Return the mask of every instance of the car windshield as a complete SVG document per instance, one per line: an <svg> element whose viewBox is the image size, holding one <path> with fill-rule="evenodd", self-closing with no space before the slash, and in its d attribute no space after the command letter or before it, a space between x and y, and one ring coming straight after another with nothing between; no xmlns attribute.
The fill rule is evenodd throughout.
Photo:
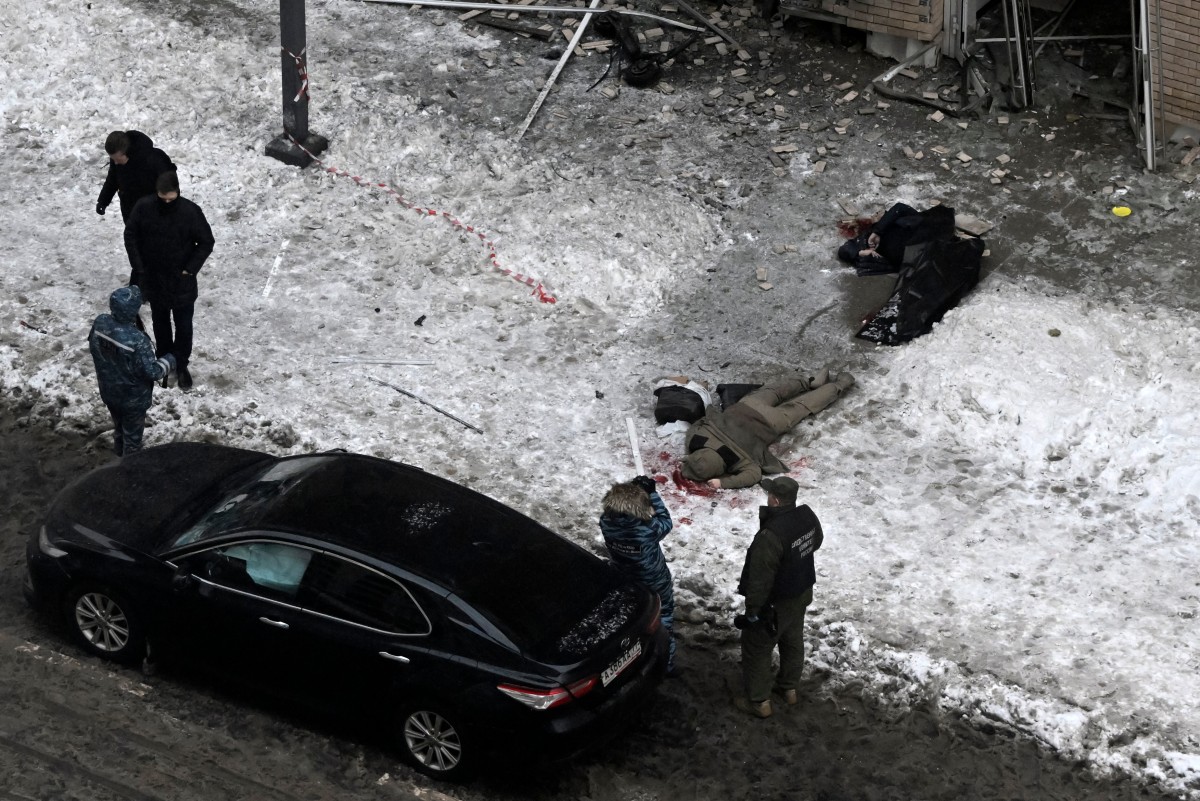
<svg viewBox="0 0 1200 801"><path fill-rule="evenodd" d="M249 526L261 517L266 509L290 490L308 473L327 461L327 457L313 456L287 459L274 463L257 475L224 495L212 508L169 544L171 548L181 546L214 537L224 532Z"/></svg>

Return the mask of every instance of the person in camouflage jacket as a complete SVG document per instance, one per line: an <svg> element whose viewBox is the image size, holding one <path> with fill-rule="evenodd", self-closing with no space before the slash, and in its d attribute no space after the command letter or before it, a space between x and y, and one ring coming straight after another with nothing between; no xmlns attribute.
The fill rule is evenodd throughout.
<svg viewBox="0 0 1200 801"><path fill-rule="evenodd" d="M114 448L119 457L141 449L146 413L151 404L154 381L164 381L175 368L174 357L169 354L156 360L150 338L136 327L136 320L142 301L142 294L137 286L120 287L109 296L110 313L98 315L88 335L89 347L95 365L101 398L110 412L114 425Z"/></svg>
<svg viewBox="0 0 1200 801"><path fill-rule="evenodd" d="M624 574L658 594L661 603L660 620L669 635L667 676L679 675L675 662L676 645L673 633L674 598L672 577L660 544L673 527L672 518L657 491L657 484L648 476L639 476L631 481L614 484L603 498L603 511L599 523L606 546L613 562Z"/></svg>

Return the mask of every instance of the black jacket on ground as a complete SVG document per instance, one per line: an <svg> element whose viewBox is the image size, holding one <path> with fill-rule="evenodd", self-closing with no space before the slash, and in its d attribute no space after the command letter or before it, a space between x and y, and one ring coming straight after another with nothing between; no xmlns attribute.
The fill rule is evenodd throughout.
<svg viewBox="0 0 1200 801"><path fill-rule="evenodd" d="M215 242L211 229L200 207L186 198L180 197L168 203L153 195L141 200L136 204L126 225L124 239L132 271L131 283L138 285L149 303L179 306L193 303L198 296L197 274L214 248Z"/></svg>
<svg viewBox="0 0 1200 801"><path fill-rule="evenodd" d="M110 160L107 176L98 199L98 206L107 208L115 195L119 195L122 219L127 222L134 206L138 200L147 195L155 195L157 178L161 173L175 171L175 166L165 152L154 146L150 137L136 130L125 131L130 140L127 164L119 165Z"/></svg>

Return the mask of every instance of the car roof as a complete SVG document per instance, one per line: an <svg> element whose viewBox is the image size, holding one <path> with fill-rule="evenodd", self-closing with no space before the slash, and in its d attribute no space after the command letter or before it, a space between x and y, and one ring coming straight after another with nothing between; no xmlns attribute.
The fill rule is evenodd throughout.
<svg viewBox="0 0 1200 801"><path fill-rule="evenodd" d="M521 618L538 617L537 629L573 624L606 594L625 581L607 563L529 518L477 492L414 467L363 455L333 453L304 457L312 462L287 489L266 507L254 526L306 535L401 568L436 583L518 629L522 627Z"/></svg>

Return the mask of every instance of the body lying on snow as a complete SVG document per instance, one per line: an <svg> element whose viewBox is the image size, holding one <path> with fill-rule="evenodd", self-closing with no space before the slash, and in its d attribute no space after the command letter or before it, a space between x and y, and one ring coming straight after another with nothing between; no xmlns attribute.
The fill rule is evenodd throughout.
<svg viewBox="0 0 1200 801"><path fill-rule="evenodd" d="M834 375L824 368L814 376L799 375L777 380L751 392L723 411L711 406L706 408L704 417L692 424L685 435L686 457L682 460L681 471L685 478L706 483L711 487L732 489L754 486L767 474L787 473L787 468L769 449L770 445L793 428L803 419L822 410L854 384L854 377L846 372Z"/></svg>
<svg viewBox="0 0 1200 801"><path fill-rule="evenodd" d="M859 275L899 272L897 282L889 299L866 320L855 336L882 344L899 344L926 333L975 286L979 279L985 243L977 237L960 237L956 231L954 209L941 205L919 212L903 203L897 203L869 227L841 245L837 257L854 265Z"/></svg>

